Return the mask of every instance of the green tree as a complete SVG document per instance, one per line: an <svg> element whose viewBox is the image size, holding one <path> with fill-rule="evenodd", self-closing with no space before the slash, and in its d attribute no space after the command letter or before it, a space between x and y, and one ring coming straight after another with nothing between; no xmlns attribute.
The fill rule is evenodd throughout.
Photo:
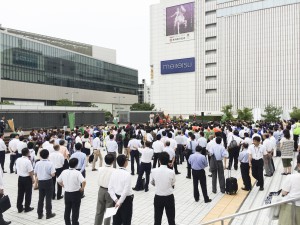
<svg viewBox="0 0 300 225"><path fill-rule="evenodd" d="M264 111L265 113L266 114L262 114L262 116L265 120L267 122L275 122L279 120L281 115L283 112L282 107L277 107L271 104L270 104L266 106Z"/></svg>
<svg viewBox="0 0 300 225"><path fill-rule="evenodd" d="M105 121L107 121L107 122L111 120L113 117L112 113L109 111L103 110L105 114L104 113L105 117Z"/></svg>
<svg viewBox="0 0 300 225"><path fill-rule="evenodd" d="M231 105L226 105L222 107L221 112L223 112L223 115L221 120L222 122L232 120L233 118L232 107L234 107L230 104Z"/></svg>
<svg viewBox="0 0 300 225"><path fill-rule="evenodd" d="M74 106L72 102L70 100L66 99L61 99L56 102L56 106Z"/></svg>
<svg viewBox="0 0 300 225"><path fill-rule="evenodd" d="M293 120L294 119L300 120L300 109L296 107L293 107L292 110L291 114L290 112L290 116Z"/></svg>
<svg viewBox="0 0 300 225"><path fill-rule="evenodd" d="M5 100L1 102L0 101L0 105L13 105L15 104L6 100Z"/></svg>
<svg viewBox="0 0 300 225"><path fill-rule="evenodd" d="M154 104L146 103L134 103L130 108L131 111L150 111L154 110L155 106Z"/></svg>
<svg viewBox="0 0 300 225"><path fill-rule="evenodd" d="M252 109L246 107L241 110L239 108L237 111L238 115L238 119L241 120L250 121L254 118L253 117Z"/></svg>

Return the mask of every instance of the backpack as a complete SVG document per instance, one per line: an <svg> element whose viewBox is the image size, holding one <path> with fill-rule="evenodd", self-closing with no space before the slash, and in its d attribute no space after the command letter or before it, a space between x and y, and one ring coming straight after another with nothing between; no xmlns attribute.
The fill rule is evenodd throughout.
<svg viewBox="0 0 300 225"><path fill-rule="evenodd" d="M229 150L231 150L237 147L238 146L236 141L233 137L232 135L232 139L228 147Z"/></svg>

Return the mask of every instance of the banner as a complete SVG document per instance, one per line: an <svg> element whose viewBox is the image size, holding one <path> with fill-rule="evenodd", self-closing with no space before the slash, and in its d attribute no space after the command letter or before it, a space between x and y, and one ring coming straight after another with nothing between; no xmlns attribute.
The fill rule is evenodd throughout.
<svg viewBox="0 0 300 225"><path fill-rule="evenodd" d="M69 112L68 114L69 126L71 130L74 130L75 126L75 113L73 112Z"/></svg>
<svg viewBox="0 0 300 225"><path fill-rule="evenodd" d="M291 158L292 160L293 156L294 146L294 141L292 140L288 140L290 141L286 141L282 143L281 154L281 158Z"/></svg>
<svg viewBox="0 0 300 225"><path fill-rule="evenodd" d="M183 58L185 59L180 59L164 61L161 61L161 74L172 74L179 73L194 72L195 70L195 58Z"/></svg>

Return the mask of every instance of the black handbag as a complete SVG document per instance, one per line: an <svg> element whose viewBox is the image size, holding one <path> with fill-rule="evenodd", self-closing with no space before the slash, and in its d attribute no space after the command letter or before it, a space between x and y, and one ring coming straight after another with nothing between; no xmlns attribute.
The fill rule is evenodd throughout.
<svg viewBox="0 0 300 225"><path fill-rule="evenodd" d="M0 209L2 213L6 211L10 208L11 208L11 205L10 200L8 196L9 195L4 195L0 200Z"/></svg>
<svg viewBox="0 0 300 225"><path fill-rule="evenodd" d="M89 163L92 163L94 159L94 154L91 154L89 157L89 161L88 159Z"/></svg>

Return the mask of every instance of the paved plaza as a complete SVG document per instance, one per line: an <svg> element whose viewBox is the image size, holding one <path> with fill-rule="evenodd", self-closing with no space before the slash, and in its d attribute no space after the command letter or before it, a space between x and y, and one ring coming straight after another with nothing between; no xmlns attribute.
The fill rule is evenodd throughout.
<svg viewBox="0 0 300 225"><path fill-rule="evenodd" d="M214 219L219 217L212 212L214 208L220 206L221 199L224 200L234 197L220 193L219 188L217 194L212 193L211 182L211 178L207 176L208 195L212 199L211 203L205 204L202 195L200 187L200 202L195 202L193 196L193 187L192 180L186 178L186 161L183 165L179 165L178 170L182 173L176 176L176 182L174 194L176 205L176 224L181 225L193 225L199 224L205 218ZM52 200L53 211L57 216L49 220L45 218L38 220L36 211L38 199L38 190L33 191L32 204L34 211L27 213L18 213L16 208L17 190L17 174L4 173L5 193L9 195L12 205L11 209L4 213L4 219L12 221L12 224L28 225L39 224L64 225L64 200ZM132 225L154 225L154 219L153 201L155 188L150 184L149 192L139 191L133 191L134 196ZM80 224L93 225L94 221L98 191L98 187L97 183L98 175L97 171L92 172L90 166L86 168L87 172L87 184L85 192L86 197L82 201L80 211ZM280 158L275 158L275 162L277 167L276 174L273 178L266 178L265 191L259 192L255 186L246 199L243 204L239 205L238 209L246 210L250 208L261 206L266 195L271 191L278 190L283 179L280 175L282 167ZM236 219L232 224L267 224L266 219L267 211L263 211L258 214L253 214L246 219L245 217ZM230 203L221 210L228 214L236 212L231 210ZM239 168L237 171L233 170L231 175L238 179L241 178ZM9 171L8 167L9 163L9 154L6 154L5 171ZM132 187L135 186L137 175L132 176ZM258 216L265 219L259 220L254 223L252 219ZM166 217L164 213L162 224L168 224ZM238 199L243 192L240 188L236 196ZM207 167L206 169L206 175L210 174ZM227 176L227 170L225 170L225 179ZM221 211L219 215L225 215ZM208 217L209 213L213 215Z"/></svg>

